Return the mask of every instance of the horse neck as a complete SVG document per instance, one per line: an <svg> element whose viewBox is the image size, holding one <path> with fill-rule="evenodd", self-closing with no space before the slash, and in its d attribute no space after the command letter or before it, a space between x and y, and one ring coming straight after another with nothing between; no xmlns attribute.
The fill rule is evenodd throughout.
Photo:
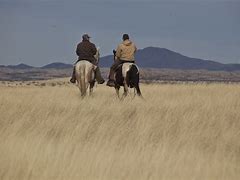
<svg viewBox="0 0 240 180"><path fill-rule="evenodd" d="M97 49L97 51L95 55L94 56L98 63L100 56L99 49Z"/></svg>

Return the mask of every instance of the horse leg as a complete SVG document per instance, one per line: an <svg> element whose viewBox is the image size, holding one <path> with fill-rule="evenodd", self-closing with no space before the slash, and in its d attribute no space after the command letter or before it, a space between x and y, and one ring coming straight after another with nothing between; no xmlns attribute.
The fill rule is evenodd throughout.
<svg viewBox="0 0 240 180"><path fill-rule="evenodd" d="M140 89L138 84L135 86L137 93L138 96L142 96Z"/></svg>
<svg viewBox="0 0 240 180"><path fill-rule="evenodd" d="M92 95L93 91L93 86L94 88L95 81L91 81L93 82L90 82L89 95Z"/></svg>
<svg viewBox="0 0 240 180"><path fill-rule="evenodd" d="M126 81L124 81L124 91L123 95L125 98L128 94L128 86Z"/></svg>
<svg viewBox="0 0 240 180"><path fill-rule="evenodd" d="M120 86L115 86L116 93L118 98L120 98L119 93Z"/></svg>

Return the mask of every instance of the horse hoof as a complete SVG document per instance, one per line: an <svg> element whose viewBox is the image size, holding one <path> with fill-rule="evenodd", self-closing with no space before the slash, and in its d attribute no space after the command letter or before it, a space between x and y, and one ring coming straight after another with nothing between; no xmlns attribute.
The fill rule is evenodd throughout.
<svg viewBox="0 0 240 180"><path fill-rule="evenodd" d="M99 81L98 84L102 84L106 81L103 79Z"/></svg>

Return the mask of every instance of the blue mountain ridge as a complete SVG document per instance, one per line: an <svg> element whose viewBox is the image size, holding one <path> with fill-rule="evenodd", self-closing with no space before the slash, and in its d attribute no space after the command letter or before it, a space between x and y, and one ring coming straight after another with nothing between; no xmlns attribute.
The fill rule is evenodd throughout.
<svg viewBox="0 0 240 180"><path fill-rule="evenodd" d="M214 61L188 57L176 52L169 50L165 48L153 47L147 47L137 51L135 56L137 65L142 68L157 68L185 70L199 70L222 71L240 71L240 64L225 64ZM59 69L72 68L73 66L72 64L68 64L59 62L54 62L38 68L43 69ZM100 58L100 67L110 67L113 62L113 55L109 55ZM13 69L26 69L37 68L32 66L30 66L22 63L17 65L1 66L0 67L5 67Z"/></svg>

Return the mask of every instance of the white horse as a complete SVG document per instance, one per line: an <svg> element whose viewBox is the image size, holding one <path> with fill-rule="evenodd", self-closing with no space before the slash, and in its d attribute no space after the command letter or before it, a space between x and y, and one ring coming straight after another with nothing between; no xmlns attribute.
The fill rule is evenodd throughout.
<svg viewBox="0 0 240 180"><path fill-rule="evenodd" d="M80 61L76 63L75 67L76 77L77 83L82 97L86 96L88 87L89 89L89 95L91 95L93 91L93 89L95 82L95 74L94 72L97 67L97 66L93 64L86 60L80 60ZM97 51L95 55L94 56L98 63L100 57L99 48L97 48Z"/></svg>

